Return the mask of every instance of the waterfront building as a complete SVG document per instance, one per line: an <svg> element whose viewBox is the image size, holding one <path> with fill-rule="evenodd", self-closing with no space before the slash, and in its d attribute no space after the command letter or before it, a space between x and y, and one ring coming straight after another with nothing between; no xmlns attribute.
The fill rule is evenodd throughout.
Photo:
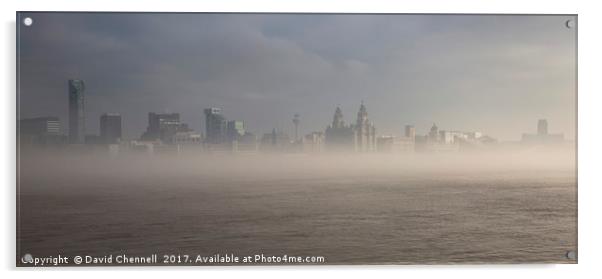
<svg viewBox="0 0 602 279"><path fill-rule="evenodd" d="M325 139L326 149L330 151L345 151L368 152L376 151L376 130L373 123L368 120L368 114L366 108L363 103L362 103L358 112L355 125L345 125L340 107L336 108L332 123L325 131Z"/></svg>
<svg viewBox="0 0 602 279"><path fill-rule="evenodd" d="M116 144L121 140L122 136L122 119L120 114L116 113L105 113L100 116L100 137L103 143L108 144Z"/></svg>
<svg viewBox="0 0 602 279"><path fill-rule="evenodd" d="M537 144L541 145L542 144L556 144L564 142L564 134L560 133L556 134L552 134L548 133L548 123L546 119L540 119L537 123L537 134L530 134L526 133L522 135L522 143L530 145Z"/></svg>
<svg viewBox="0 0 602 279"><path fill-rule="evenodd" d="M83 80L73 79L68 81L68 91L69 123L69 142L79 144L84 143L85 139L85 85Z"/></svg>
<svg viewBox="0 0 602 279"><path fill-rule="evenodd" d="M18 136L20 144L34 144L57 143L62 142L63 138L60 134L61 130L60 122L58 117L38 117L19 120L18 131Z"/></svg>
<svg viewBox="0 0 602 279"><path fill-rule="evenodd" d="M211 144L219 144L226 143L228 138L227 133L227 122L225 118L222 114L221 109L213 107L214 108L208 108L204 110L205 118L205 131L206 129L205 137L206 135L205 142Z"/></svg>

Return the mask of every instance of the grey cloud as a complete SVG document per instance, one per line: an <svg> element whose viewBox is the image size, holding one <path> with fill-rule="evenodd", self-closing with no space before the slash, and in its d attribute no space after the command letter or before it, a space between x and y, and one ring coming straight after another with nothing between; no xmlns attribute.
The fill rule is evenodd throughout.
<svg viewBox="0 0 602 279"><path fill-rule="evenodd" d="M21 116L58 115L66 123L66 79L74 77L85 79L88 85L88 133L97 132L98 116L104 111L122 112L126 137L138 137L145 127L147 111L168 111L181 112L184 120L197 130L201 128L202 108L220 105L229 119L244 119L251 130L259 134L277 127L290 130L292 114L302 114L302 131L321 130L330 122L335 105L341 104L348 122L352 121L361 100L365 100L371 118L381 134L400 134L402 125L413 122L422 133L435 121L443 128L477 130L505 139L516 139L522 132L531 131L537 118L545 117L550 120L552 130L574 136L574 31L564 27L565 16L510 16L330 15L164 14L91 14L37 13L32 15L36 24L29 29L22 28L20 36Z"/></svg>

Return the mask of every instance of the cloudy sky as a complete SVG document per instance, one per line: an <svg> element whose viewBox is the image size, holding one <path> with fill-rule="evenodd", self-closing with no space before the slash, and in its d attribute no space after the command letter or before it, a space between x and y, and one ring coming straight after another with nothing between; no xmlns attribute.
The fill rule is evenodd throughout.
<svg viewBox="0 0 602 279"><path fill-rule="evenodd" d="M565 24L572 16L442 15L191 14L27 13L20 16L30 16L34 22L31 27L19 26L20 118L43 116L59 116L67 129L67 80L75 77L86 81L87 134L98 134L99 116L104 112L122 113L124 136L138 138L147 126L147 112L180 112L182 121L197 131L203 128L203 108L220 106L228 119L245 120L248 130L260 135L275 127L289 132L293 130L292 118L295 113L301 114L301 129L304 133L325 128L331 122L335 107L341 106L347 123L355 121L360 102L364 101L378 134L401 135L404 124L414 124L419 134L426 133L434 121L441 129L479 131L502 140L518 140L522 132L534 132L538 118L548 118L550 132L561 132L571 139L575 136L576 28L567 28Z"/></svg>

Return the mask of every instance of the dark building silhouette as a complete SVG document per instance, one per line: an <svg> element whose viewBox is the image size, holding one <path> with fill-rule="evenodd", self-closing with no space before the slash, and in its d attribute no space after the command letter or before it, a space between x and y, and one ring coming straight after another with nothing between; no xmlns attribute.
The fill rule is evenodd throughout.
<svg viewBox="0 0 602 279"><path fill-rule="evenodd" d="M72 79L68 81L68 88L69 110L69 143L85 143L85 111L84 107L85 103L85 85L83 80Z"/></svg>
<svg viewBox="0 0 602 279"><path fill-rule="evenodd" d="M208 108L204 110L205 118L206 140L205 138L206 143L215 144L219 144L227 142L227 122L224 116L223 116L220 108Z"/></svg>
<svg viewBox="0 0 602 279"><path fill-rule="evenodd" d="M354 148L354 132L352 127L345 125L342 112L340 108L341 107L337 107L334 114L332 124L328 126L325 132L325 146L328 151L352 151Z"/></svg>
<svg viewBox="0 0 602 279"><path fill-rule="evenodd" d="M181 132L187 132L191 131L187 125L180 122L180 115L177 113L167 113L165 114L149 113L148 118L148 126L146 132L142 135L141 139L147 141L160 140L165 143L171 143L176 133Z"/></svg>
<svg viewBox="0 0 602 279"><path fill-rule="evenodd" d="M121 140L122 136L122 122L121 115L116 113L106 113L100 116L100 137L102 142L108 144L113 144L117 143Z"/></svg>
<svg viewBox="0 0 602 279"><path fill-rule="evenodd" d="M556 134L552 134L548 133L548 123L546 119L539 119L537 125L537 134L528 134L526 133L522 135L522 144L553 144L560 143L564 142L564 136L562 133Z"/></svg>
<svg viewBox="0 0 602 279"><path fill-rule="evenodd" d="M357 117L356 125L354 126L355 138L355 150L361 152L371 152L376 151L376 132L373 123L368 120L368 114L363 102L362 103L358 112Z"/></svg>
<svg viewBox="0 0 602 279"><path fill-rule="evenodd" d="M339 107L336 108L332 124L328 126L325 132L325 141L326 149L330 151L347 151L370 152L376 150L376 131L374 125L368 119L367 111L363 103L362 103L358 112L357 117L356 124L347 126L344 122L342 112Z"/></svg>
<svg viewBox="0 0 602 279"><path fill-rule="evenodd" d="M38 118L20 119L18 129L19 142L25 144L59 143L62 137L60 134L61 130L59 118L57 117L36 117Z"/></svg>

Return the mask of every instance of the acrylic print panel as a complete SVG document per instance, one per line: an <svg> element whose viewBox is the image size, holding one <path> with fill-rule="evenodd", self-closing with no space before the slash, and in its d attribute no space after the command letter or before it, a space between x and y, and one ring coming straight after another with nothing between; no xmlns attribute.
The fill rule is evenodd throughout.
<svg viewBox="0 0 602 279"><path fill-rule="evenodd" d="M18 105L17 266L242 265L428 264L482 263L577 263L576 74L577 17L573 15L362 14L97 13L19 12L17 16Z"/></svg>

